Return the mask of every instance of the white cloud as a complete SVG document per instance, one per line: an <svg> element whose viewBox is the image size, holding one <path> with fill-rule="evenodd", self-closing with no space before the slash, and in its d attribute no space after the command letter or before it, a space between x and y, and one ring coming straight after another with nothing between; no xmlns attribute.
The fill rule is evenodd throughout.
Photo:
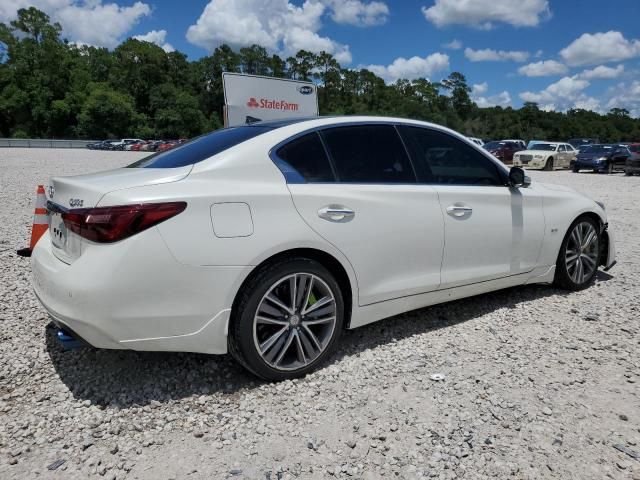
<svg viewBox="0 0 640 480"><path fill-rule="evenodd" d="M454 50L458 50L462 48L464 44L460 41L456 39L455 39L451 41L451 42L443 44L442 47L448 49Z"/></svg>
<svg viewBox="0 0 640 480"><path fill-rule="evenodd" d="M471 94L472 96L476 95L480 95L486 93L488 89L488 82L484 82L480 84L474 84L472 87L472 92Z"/></svg>
<svg viewBox="0 0 640 480"><path fill-rule="evenodd" d="M607 111L612 108L623 108L627 109L632 117L640 118L640 80L633 80L630 84L620 83L609 89L607 93L608 99L605 105Z"/></svg>
<svg viewBox="0 0 640 480"><path fill-rule="evenodd" d="M64 36L73 42L79 44L85 44L111 48L116 46L123 38L141 19L151 13L151 8L148 4L138 1L129 6L121 6L116 3L104 3L100 0L89 0L85 1L73 0L0 0L0 21L6 22L15 19L18 9L33 6L47 13L53 21L61 24Z"/></svg>
<svg viewBox="0 0 640 480"><path fill-rule="evenodd" d="M421 8L422 12L427 20L439 27L455 24L462 24L484 29L492 29L495 23L506 23L518 27L530 27L538 25L540 21L550 16L548 0L435 0L434 6Z"/></svg>
<svg viewBox="0 0 640 480"><path fill-rule="evenodd" d="M148 42L153 43L159 46L166 52L171 52L175 51L174 47L169 43L165 41L167 32L164 30L155 31L157 30L153 30L143 35L137 35L133 37L135 39Z"/></svg>
<svg viewBox="0 0 640 480"><path fill-rule="evenodd" d="M333 11L331 17L336 23L347 24L359 26L371 26L384 24L388 20L389 8L385 3L380 1L365 2L358 0L323 0Z"/></svg>
<svg viewBox="0 0 640 480"><path fill-rule="evenodd" d="M497 106L506 107L511 105L511 96L506 90L498 94L489 96L483 96L488 90L488 82L484 82L480 84L474 84L472 87L471 98L480 108L485 108Z"/></svg>
<svg viewBox="0 0 640 480"><path fill-rule="evenodd" d="M247 46L257 44L286 55L291 55L302 49L317 53L323 50L334 55L343 63L349 63L351 59L349 47L317 33L322 26L321 19L327 7L322 3L311 0L306 0L300 8L286 0L211 0L206 6L195 24L188 28L186 37L193 44L211 50L224 43L237 47ZM359 19L371 18L360 14Z"/></svg>
<svg viewBox="0 0 640 480"><path fill-rule="evenodd" d="M476 50L469 48L465 48L464 53L465 57L473 62L490 61L509 61L523 62L527 60L529 56L529 53L524 51L510 51L486 49Z"/></svg>
<svg viewBox="0 0 640 480"><path fill-rule="evenodd" d="M538 92L525 91L520 94L520 98L526 102L535 102L539 104L541 109L548 110L564 110L581 105L592 104L595 100L585 94L584 91L591 83L587 80L579 78L576 76L571 77L565 76L556 82L552 83L543 90Z"/></svg>
<svg viewBox="0 0 640 480"><path fill-rule="evenodd" d="M587 80L594 79L613 79L618 77L623 74L625 69L623 64L621 64L614 68L601 65L594 68L585 70L577 75L578 78L587 79Z"/></svg>
<svg viewBox="0 0 640 480"><path fill-rule="evenodd" d="M365 67L388 82L392 82L401 78L410 80L423 77L427 78L436 73L442 71L449 69L449 59L448 55L440 53L434 53L423 58L416 56L407 59L403 57L396 58L391 64L386 66L380 65L370 65Z"/></svg>
<svg viewBox="0 0 640 480"><path fill-rule="evenodd" d="M523 66L518 69L519 74L530 77L535 77L559 75L563 75L568 72L568 68L563 64L554 60L545 60L536 62Z"/></svg>
<svg viewBox="0 0 640 480"><path fill-rule="evenodd" d="M560 51L560 56L571 66L591 65L610 62L621 61L640 56L640 39L627 40L619 31L609 31L605 33L601 32L592 34L588 33L583 34L569 45Z"/></svg>

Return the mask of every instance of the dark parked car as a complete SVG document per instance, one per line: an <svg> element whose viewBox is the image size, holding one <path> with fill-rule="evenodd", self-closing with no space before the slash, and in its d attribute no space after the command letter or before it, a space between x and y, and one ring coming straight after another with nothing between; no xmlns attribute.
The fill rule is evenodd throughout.
<svg viewBox="0 0 640 480"><path fill-rule="evenodd" d="M625 166L625 175L630 176L636 174L640 174L640 143L631 143L628 148L630 152L630 156L627 158Z"/></svg>
<svg viewBox="0 0 640 480"><path fill-rule="evenodd" d="M611 144L595 144L580 150L572 166L572 170L575 174L582 169L586 169L602 173L611 173L615 170L624 170L627 159L631 154L629 150L625 145Z"/></svg>
<svg viewBox="0 0 640 480"><path fill-rule="evenodd" d="M574 138L567 140L567 143L571 144L575 149L581 149L580 147L587 145L591 145L598 144L600 143L598 138Z"/></svg>
<svg viewBox="0 0 640 480"><path fill-rule="evenodd" d="M514 153L524 150L523 146L514 141L493 141L483 145L483 147L493 155L507 165L513 164L513 157Z"/></svg>
<svg viewBox="0 0 640 480"><path fill-rule="evenodd" d="M101 141L87 144L86 148L94 150L107 150L111 149L111 142L114 142L118 140L103 140L105 141Z"/></svg>

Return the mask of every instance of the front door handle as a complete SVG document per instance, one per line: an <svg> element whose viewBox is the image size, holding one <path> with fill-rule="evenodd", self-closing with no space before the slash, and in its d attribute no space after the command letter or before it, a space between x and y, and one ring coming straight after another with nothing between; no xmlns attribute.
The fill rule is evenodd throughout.
<svg viewBox="0 0 640 480"><path fill-rule="evenodd" d="M322 208L318 210L318 216L326 220L336 222L345 222L351 220L355 216L355 212L347 207L335 205L331 205Z"/></svg>
<svg viewBox="0 0 640 480"><path fill-rule="evenodd" d="M448 215L455 217L461 217L469 214L473 211L472 207L467 206L463 205L452 205L446 208L446 210Z"/></svg>

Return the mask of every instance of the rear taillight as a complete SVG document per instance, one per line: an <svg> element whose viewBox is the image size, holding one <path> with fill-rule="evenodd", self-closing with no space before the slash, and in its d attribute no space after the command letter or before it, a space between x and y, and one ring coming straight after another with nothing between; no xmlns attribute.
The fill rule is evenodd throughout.
<svg viewBox="0 0 640 480"><path fill-rule="evenodd" d="M86 239L99 243L110 243L122 240L160 223L184 211L187 206L186 202L168 202L91 208L73 209L62 214L62 218L66 227L70 230Z"/></svg>

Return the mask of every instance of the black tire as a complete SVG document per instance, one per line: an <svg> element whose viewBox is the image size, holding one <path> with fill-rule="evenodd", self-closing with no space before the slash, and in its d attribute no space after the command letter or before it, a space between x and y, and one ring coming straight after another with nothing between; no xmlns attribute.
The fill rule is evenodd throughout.
<svg viewBox="0 0 640 480"><path fill-rule="evenodd" d="M554 164L554 160L551 156L546 162L544 168L545 171L552 171L553 169Z"/></svg>
<svg viewBox="0 0 640 480"><path fill-rule="evenodd" d="M579 173L579 169L575 164L572 168L572 172L575 173Z"/></svg>
<svg viewBox="0 0 640 480"><path fill-rule="evenodd" d="M613 163L611 160L609 163L608 161L606 173L608 174L612 174L613 172Z"/></svg>
<svg viewBox="0 0 640 480"><path fill-rule="evenodd" d="M229 329L228 344L229 353L242 365L248 370L257 376L265 380L276 381L301 377L319 367L333 352L343 329L345 310L343 297L339 285L332 274L322 265L314 260L297 256L280 260L261 267L242 288L237 297L232 311ZM295 273L308 273L316 276L326 283L334 297L336 309L336 322L331 336L323 352L310 363L301 368L294 370L281 370L272 367L262 358L254 341L253 324L255 315L260 303L271 287L279 280Z"/></svg>
<svg viewBox="0 0 640 480"><path fill-rule="evenodd" d="M625 169L624 173L626 177L627 176L631 176L634 174L629 170Z"/></svg>
<svg viewBox="0 0 640 480"><path fill-rule="evenodd" d="M591 275L590 275L581 283L576 283L570 276L566 265L565 258L566 251L570 236L573 231L575 226L583 222L588 222L593 226L598 234L598 243L597 247L599 250L600 244L600 225L592 217L583 215L577 218L570 226L566 233L560 248L557 259L555 275L553 284L557 287L568 290L575 291L581 290L586 288L592 284L595 278L598 268L596 267Z"/></svg>

